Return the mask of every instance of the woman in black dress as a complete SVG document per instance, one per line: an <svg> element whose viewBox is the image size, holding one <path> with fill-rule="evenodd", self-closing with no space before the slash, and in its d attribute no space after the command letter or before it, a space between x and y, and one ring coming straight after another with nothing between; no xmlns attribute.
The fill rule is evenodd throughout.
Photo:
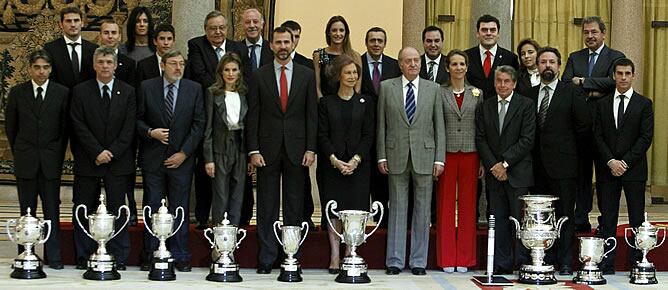
<svg viewBox="0 0 668 290"><path fill-rule="evenodd" d="M539 85L540 81L537 65L537 52L541 46L536 41L530 38L525 39L521 40L517 47L517 51L520 61L520 68L518 72L518 78L515 91L522 95L527 96L530 89L534 86Z"/></svg>
<svg viewBox="0 0 668 290"><path fill-rule="evenodd" d="M354 62L361 66L361 55L352 49L350 41L350 32L349 27L345 19L341 16L334 16L329 19L325 29L325 34L327 47L321 48L314 51L313 56L313 60L316 79L316 87L318 97L336 94L339 87L338 80L331 81L330 75L328 71L336 57L343 55L349 55L354 61ZM359 92L361 88L361 77L354 87L356 92Z"/></svg>
<svg viewBox="0 0 668 290"><path fill-rule="evenodd" d="M371 100L355 92L354 87L360 77L361 69L354 59L346 55L341 55L335 59L332 64L330 80L340 83L337 92L323 97L319 102L318 147L321 160L317 169L318 180L321 203L323 208L330 199L338 202L338 210L360 210L369 211L369 177L371 165L374 161L370 159L369 152L374 136L375 125L374 121L375 106ZM333 274L338 273L340 258L339 252L340 244L339 238L328 225L330 244L331 248L329 270ZM341 224L339 220L334 220L333 224L337 231L341 232ZM348 246L345 252L349 252Z"/></svg>

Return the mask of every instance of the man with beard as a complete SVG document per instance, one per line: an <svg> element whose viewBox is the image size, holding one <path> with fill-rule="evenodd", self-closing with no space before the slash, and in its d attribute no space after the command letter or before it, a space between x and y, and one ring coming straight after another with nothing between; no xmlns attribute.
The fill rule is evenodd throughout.
<svg viewBox="0 0 668 290"><path fill-rule="evenodd" d="M254 72L251 81L248 104L246 139L251 165L257 169L257 218L259 249L257 274L269 274L278 254L278 244L273 234L272 225L279 217L279 206L282 199L283 205L283 223L289 226L298 226L303 220L304 186L305 180L304 167L308 167L314 162L317 138L317 102L314 73L308 68L293 62L290 56L293 46L293 36L289 29L282 27L274 28L271 46L275 56L272 64L263 66ZM281 185L283 194L281 199Z"/></svg>
<svg viewBox="0 0 668 290"><path fill-rule="evenodd" d="M534 187L531 194L553 195L560 198L557 204L557 217L564 216L568 217L556 246L556 261L560 266L560 275L572 275L571 265L573 258L572 246L575 232L574 223L574 214L577 173L577 140L583 138L591 128L591 120L585 100L581 97L582 91L570 82L559 82L558 77L561 61L561 56L558 50L552 47L544 47L537 52L537 60L541 81L540 85L533 87L529 92L529 97L533 98L536 104L536 133L534 152ZM554 257L554 249L549 257Z"/></svg>

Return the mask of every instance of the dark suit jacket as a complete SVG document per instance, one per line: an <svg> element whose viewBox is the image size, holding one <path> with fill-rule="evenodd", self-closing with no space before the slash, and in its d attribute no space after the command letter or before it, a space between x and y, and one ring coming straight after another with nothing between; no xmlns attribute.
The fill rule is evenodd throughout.
<svg viewBox="0 0 668 290"><path fill-rule="evenodd" d="M118 63L115 71L115 75L116 79L120 79L127 84L129 84L134 87L136 83L135 77L135 73L136 65L135 61L126 55L119 53L117 56Z"/></svg>
<svg viewBox="0 0 668 290"><path fill-rule="evenodd" d="M597 59L592 72L591 77L587 77L589 58L589 49L585 48L570 54L561 80L568 82L572 82L572 77L584 77L585 81L582 87L586 92L595 91L605 94L614 93L615 83L612 77L614 73L612 65L617 60L626 56L622 52L612 49L605 45Z"/></svg>
<svg viewBox="0 0 668 290"><path fill-rule="evenodd" d="M639 94L634 92L624 113L621 130L616 128L613 111L618 109L613 107L614 94L608 95L596 103L597 108L596 113L594 132L598 153L598 162L600 170L596 170L597 176L597 182L609 182L616 178L610 172L607 162L612 159L623 160L630 167L620 178L625 181L638 181L645 182L647 178L647 163L646 152L652 143L654 119L651 100Z"/></svg>
<svg viewBox="0 0 668 290"><path fill-rule="evenodd" d="M52 64L53 68L50 78L63 85L71 89L80 82L95 78L96 74L93 68L93 55L97 45L82 39L82 51L80 67L80 72L78 76L76 76L72 68L71 56L68 51L64 38L62 37L44 45L44 49L49 53L52 59Z"/></svg>
<svg viewBox="0 0 668 290"><path fill-rule="evenodd" d="M180 168L184 167L193 160L192 155L202 139L205 122L204 102L201 85L187 79L180 79L175 109L171 123L166 122L167 115L164 106L164 98L163 77L158 77L141 82L139 102L137 113L137 133L141 142L142 169L152 172L158 171L164 161L176 152L183 151L187 157ZM169 145L165 145L156 139L150 138L147 134L149 128L169 128Z"/></svg>
<svg viewBox="0 0 668 290"><path fill-rule="evenodd" d="M350 123L350 128L346 129L343 125L341 102L332 99L339 97L335 95L321 97L318 107L319 112L318 117L318 152L324 157L328 158L332 154L336 155L340 159L345 157L350 158L356 154L364 160L368 160L371 147L374 142L375 128L374 120L375 110L375 102L370 102L366 96L355 94L349 101L352 105L352 117Z"/></svg>
<svg viewBox="0 0 668 290"><path fill-rule="evenodd" d="M186 77L187 78L200 84L203 90L212 85L215 81L215 71L218 64L218 59L211 43L207 40L206 36L199 36L188 41L188 63ZM244 59L243 46L237 42L226 38L225 45L225 53L233 52L238 54L243 61Z"/></svg>
<svg viewBox="0 0 668 290"><path fill-rule="evenodd" d="M582 95L581 89L569 82L563 82L559 81L550 101L543 129L538 126L538 115L536 115L536 132L534 156L535 166L543 166L551 179L577 178L577 149L578 141L588 137L591 127L591 117L586 103ZM529 95L534 101L537 105L539 95L540 85L529 89ZM534 107L534 112L538 113L538 108Z"/></svg>
<svg viewBox="0 0 668 290"><path fill-rule="evenodd" d="M436 82L439 84L446 84L449 78L449 75L446 69L446 60L445 55L441 54L441 58L436 75ZM427 57L423 54L421 57L421 67L419 76L424 79L428 79L428 67L427 60L424 58Z"/></svg>
<svg viewBox="0 0 668 290"><path fill-rule="evenodd" d="M137 63L136 75L136 79L135 81L137 89L142 81L162 76L157 56L155 54L142 60Z"/></svg>
<svg viewBox="0 0 668 290"><path fill-rule="evenodd" d="M530 75L526 69L520 69L518 72L518 77L515 90L514 91L522 95L527 96L533 96L532 93L532 86L530 78Z"/></svg>
<svg viewBox="0 0 668 290"><path fill-rule="evenodd" d="M481 161L487 170L493 167L496 163L506 161L509 165L507 171L509 184L515 188L523 188L533 186L533 172L531 151L534 144L536 107L532 100L515 92L508 106L501 135L499 132L498 107L497 94L484 100L482 105L478 107L476 114L476 144ZM497 181L495 177L491 174L486 174L488 182Z"/></svg>
<svg viewBox="0 0 668 290"><path fill-rule="evenodd" d="M214 162L224 170L220 173L226 174L232 171L237 160L234 156L245 153L245 148L243 135L238 141L234 136L235 132L230 130L230 125L227 119L228 114L227 111L225 94L213 94L210 87L205 95L206 126L204 131L203 146L203 155L205 163ZM242 129L244 128L244 122L248 109L246 96L240 94L240 106L238 126Z"/></svg>
<svg viewBox="0 0 668 290"><path fill-rule="evenodd" d="M304 56L298 53L295 53L293 60L296 63L307 67L311 69L312 70L314 70L314 67L312 59L307 58Z"/></svg>
<svg viewBox="0 0 668 290"><path fill-rule="evenodd" d="M248 152L259 150L268 165L277 160L280 156L281 144L284 144L289 159L295 166L300 164L307 149L316 153L318 112L314 73L306 67L293 63L293 71L286 111L284 114L281 109L279 93L273 64L266 65L261 67L253 73L248 100L249 109L247 117L246 138Z"/></svg>
<svg viewBox="0 0 668 290"><path fill-rule="evenodd" d="M378 92L376 92L373 86L372 77L372 71L370 71L368 64L368 54L364 53L361 57L362 65L362 81L361 94L368 96L377 104L378 98ZM401 74L397 60L388 56L383 54L382 58L381 69L381 73L380 82L387 79L399 77Z"/></svg>
<svg viewBox="0 0 668 290"><path fill-rule="evenodd" d="M261 53L258 57L259 57L259 63L258 68L273 62L274 56L272 51L270 47L270 43L264 39L262 41ZM247 71L250 76L251 69L251 65L249 61L250 60L248 47L246 45L245 39L239 42L241 49L242 56L242 60L244 60L244 64L247 68Z"/></svg>
<svg viewBox="0 0 668 290"><path fill-rule="evenodd" d="M119 175L133 174L135 170L135 154L130 145L134 139L134 130L136 119L136 105L135 88L115 78L111 94L111 102L108 114L102 110L102 99L96 78L92 79L75 86L72 96L71 113L73 132L73 140L78 146L72 146L74 161L74 175L93 176L103 176L108 173ZM95 165L96 158L104 150L110 150L113 155L112 161L106 164Z"/></svg>
<svg viewBox="0 0 668 290"><path fill-rule="evenodd" d="M11 148L14 160L14 172L17 178L35 178L39 168L47 179L55 179L60 178L67 139L68 102L69 90L65 87L53 81L50 81L44 94L43 104L38 109L31 81L27 81L12 88L9 93L7 105L5 109L5 132Z"/></svg>
<svg viewBox="0 0 668 290"><path fill-rule="evenodd" d="M514 53L499 46L497 47L497 51L488 77L485 77L483 66L481 59L479 46L477 45L465 51L468 56L469 62L467 77L468 82L472 85L483 90L483 95L485 99L495 97L497 96L494 86L494 72L496 68L502 65L509 65L513 67L517 70L519 67L518 57Z"/></svg>

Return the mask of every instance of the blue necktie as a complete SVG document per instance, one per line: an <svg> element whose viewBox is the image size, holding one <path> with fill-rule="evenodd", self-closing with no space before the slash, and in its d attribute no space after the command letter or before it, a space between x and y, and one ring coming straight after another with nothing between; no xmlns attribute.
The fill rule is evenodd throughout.
<svg viewBox="0 0 668 290"><path fill-rule="evenodd" d="M413 121L416 108L416 103L414 91L412 82L408 82L408 88L406 96L405 107L406 114L409 122L411 125Z"/></svg>
<svg viewBox="0 0 668 290"><path fill-rule="evenodd" d="M251 66L251 71L253 71L258 68L257 61L257 57L255 52L255 48L259 45L256 44L254 44L249 46L249 50L250 56L249 55Z"/></svg>
<svg viewBox="0 0 668 290"><path fill-rule="evenodd" d="M167 123L170 124L173 116L174 96L173 87L174 89L175 85L170 83L167 87L168 87L168 91L165 98L165 108L167 115Z"/></svg>
<svg viewBox="0 0 668 290"><path fill-rule="evenodd" d="M591 75L593 71L594 66L596 62L596 58L597 54L598 53L594 52L590 54L590 56L588 66L588 77L591 77Z"/></svg>

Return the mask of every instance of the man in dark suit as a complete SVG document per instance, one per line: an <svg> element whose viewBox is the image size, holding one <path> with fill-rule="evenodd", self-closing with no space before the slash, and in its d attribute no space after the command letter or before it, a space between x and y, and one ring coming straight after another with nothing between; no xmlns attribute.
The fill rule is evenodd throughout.
<svg viewBox="0 0 668 290"><path fill-rule="evenodd" d="M250 162L257 170L257 216L259 251L259 260L257 272L261 274L269 274L278 254L278 243L273 235L272 224L279 216L281 186L282 184L283 220L285 225L294 226L299 225L303 220L304 185L306 176L305 171L313 163L316 149L317 119L317 101L315 85L315 77L312 71L306 67L295 63L290 59L293 43L292 34L287 28L279 27L273 30L272 49L276 55L273 64L263 66L253 73L248 100L249 107L247 117L247 147L250 157Z"/></svg>
<svg viewBox="0 0 668 290"><path fill-rule="evenodd" d="M77 84L95 77L95 72L93 69L93 54L97 46L92 43L82 39L81 34L83 13L76 7L67 7L60 11L60 20L59 24L63 32L63 37L55 40L44 45L44 49L49 53L52 58L52 63L53 69L51 75L51 79L71 89Z"/></svg>
<svg viewBox="0 0 668 290"><path fill-rule="evenodd" d="M613 66L613 76L616 86L615 92L605 97L596 103L596 112L594 134L598 151L597 162L596 178L602 199L600 203L603 223L600 228L600 237L615 237L618 218L620 198L622 189L625 195L628 210L629 226L633 228L639 227L644 221L643 214L645 210L645 188L648 175L648 166L646 153L652 143L654 119L651 100L633 90L632 85L635 75L635 66L631 60L622 57ZM600 263L604 274L614 274L614 266L615 252L613 251ZM630 264L634 264L641 258L640 251L632 250L629 256ZM606 251L611 247L606 246Z"/></svg>
<svg viewBox="0 0 668 290"><path fill-rule="evenodd" d="M51 58L45 50L37 50L29 56L29 63L28 72L32 80L13 87L10 91L7 106L5 110L5 130L14 160L14 173L16 177L20 209L21 215L25 215L29 207L32 215L36 217L37 201L37 195L41 200L44 218L51 221L51 237L47 240L45 249L50 269L63 269L60 251L60 216L59 212L60 198L60 179L67 138L66 132L68 116L67 112L69 89L48 79L51 71ZM19 253L23 250L20 246Z"/></svg>
<svg viewBox="0 0 668 290"><path fill-rule="evenodd" d="M449 75L446 70L445 57L441 52L443 45L444 36L442 30L435 26L427 26L422 33L422 38L424 50L424 53L421 57L421 64L420 77L440 84L444 84L448 81Z"/></svg>
<svg viewBox="0 0 668 290"><path fill-rule="evenodd" d="M243 61L246 67L246 72L250 78L252 73L261 66L271 63L274 58L274 54L271 49L269 42L263 39L262 35L265 22L263 16L257 8L250 8L245 10L242 16L242 23L245 35L245 39L241 41Z"/></svg>
<svg viewBox="0 0 668 290"><path fill-rule="evenodd" d="M173 50L162 55L161 66L164 72L163 76L143 81L140 88L136 131L141 140L140 150L142 174L145 187L143 204L151 206L152 212L156 212L161 205L161 199L166 197L169 202L169 212L174 212L181 205L185 211L185 216L189 217L189 195L195 162L194 153L202 139L205 122L204 100L201 86L195 82L182 78L185 61L181 53ZM183 225L175 235L167 241L175 260L175 267L180 271L191 271L191 253L188 246L189 221L187 217ZM144 245L142 270L149 270L149 264L153 251L157 249L158 239L144 231Z"/></svg>
<svg viewBox="0 0 668 290"><path fill-rule="evenodd" d="M293 35L294 39L294 48L291 57L295 63L308 67L313 70L314 68L312 59L310 59L297 52L296 51L299 43L300 37L302 30L300 24L292 20L288 20L281 24L281 26L290 29Z"/></svg>
<svg viewBox="0 0 668 290"><path fill-rule="evenodd" d="M495 215L497 234L495 245L494 270L495 274L511 274L513 269L513 261L511 251L514 243L516 256L516 263L520 264L528 262L528 252L523 246L519 239L515 239L508 217L511 216L519 220L521 205L519 197L528 193L528 189L533 185L533 175L531 151L534 143L536 107L532 100L513 92L517 79L517 71L509 65L498 66L494 73L496 93L493 97L486 99L476 112L476 145L483 165L489 172L485 176L489 194L490 214Z"/></svg>
<svg viewBox="0 0 668 290"><path fill-rule="evenodd" d="M162 76L162 72L160 64L162 55L163 55L173 47L175 40L175 31L173 25L166 23L162 23L155 27L155 38L152 40L156 47L156 54L139 61L137 65L137 71L136 75L137 89L142 81Z"/></svg>
<svg viewBox="0 0 668 290"><path fill-rule="evenodd" d="M106 19L101 22L99 40L100 38L100 45L110 47L114 49L117 56L118 63L114 75L116 79L119 79L126 83L134 86L135 82L135 68L136 64L135 61L126 55L118 52L118 47L121 40L121 34L119 26L113 19ZM136 216L136 209L135 214Z"/></svg>
<svg viewBox="0 0 668 290"><path fill-rule="evenodd" d="M119 207L125 204L125 193L134 181L135 163L135 155L131 147L134 137L134 130L136 119L136 101L134 88L120 80L113 78L116 67L116 56L113 49L108 47L102 47L95 50L93 64L97 77L75 86L72 95L72 102L70 111L73 129L72 150L74 161L74 173L73 202L75 206L83 204L92 212L99 206L99 193L100 183L104 184L106 195L106 205L110 213L117 213ZM88 257L96 250L97 244L78 227L74 227L77 268L84 268ZM123 270L129 254L130 246L127 228L124 228L118 236L108 242L110 251L116 258L119 270ZM121 216L116 222L116 229L121 227L125 218ZM79 215L79 220L88 228L86 217Z"/></svg>
<svg viewBox="0 0 668 290"><path fill-rule="evenodd" d="M562 79L565 82L571 82L582 88L592 115L596 106L595 102L603 96L612 93L615 87L612 64L618 59L625 57L623 53L608 47L604 44L606 29L604 22L597 15L583 18L583 39L587 47L583 49L570 54L566 66ZM575 223L577 232L591 232L591 227L588 216L593 207L592 180L593 173L592 168L596 148L593 138L589 137L582 140L579 146L579 155L583 158L579 158L578 177L578 184L576 198ZM601 197L597 191L597 196L600 210ZM599 216L599 224L602 222Z"/></svg>
<svg viewBox="0 0 668 290"><path fill-rule="evenodd" d="M591 128L591 120L588 108L580 90L570 82L560 82L558 78L561 62L561 55L558 50L552 47L544 47L537 52L537 63L542 83L528 90L530 96L537 105L535 146L533 151L535 184L532 190L532 194L552 195L559 197L556 210L558 218L564 216L568 217L560 236L550 255L556 250L556 261L560 266L560 275L572 275L573 252L572 248L575 232L573 216L575 205L575 195L577 184L577 141L583 138Z"/></svg>

